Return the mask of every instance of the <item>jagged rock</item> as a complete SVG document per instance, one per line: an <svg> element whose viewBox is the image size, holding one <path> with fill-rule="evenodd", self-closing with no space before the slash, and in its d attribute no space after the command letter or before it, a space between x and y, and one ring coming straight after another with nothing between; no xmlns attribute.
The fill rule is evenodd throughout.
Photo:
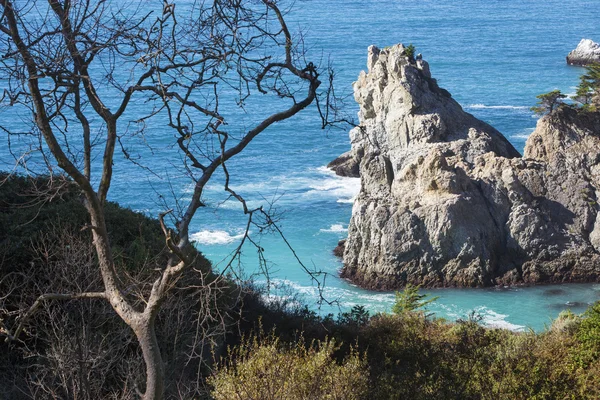
<svg viewBox="0 0 600 400"><path fill-rule="evenodd" d="M352 151L348 151L332 161L326 166L333 170L337 175L347 177L359 177L360 155Z"/></svg>
<svg viewBox="0 0 600 400"><path fill-rule="evenodd" d="M585 66L594 63L600 63L600 44L596 43L590 39L582 39L575 50L571 51L566 58L568 64L573 65Z"/></svg>
<svg viewBox="0 0 600 400"><path fill-rule="evenodd" d="M482 286L500 284L596 280L600 274L600 219L596 202L600 176L600 116L580 113L565 106L542 119L526 144L524 159L498 131L467 113L432 79L425 61L411 62L404 54L404 46L397 45L387 49L369 48L368 73L362 72L354 85L355 97L360 106L360 125L351 131L353 153L362 153L360 164L361 190L355 201L345 248L342 275L365 287L377 289L392 289L410 283L428 286Z"/></svg>
<svg viewBox="0 0 600 400"><path fill-rule="evenodd" d="M344 253L346 239L343 239L339 241L337 246L333 249L333 254L337 257L338 257L342 258Z"/></svg>

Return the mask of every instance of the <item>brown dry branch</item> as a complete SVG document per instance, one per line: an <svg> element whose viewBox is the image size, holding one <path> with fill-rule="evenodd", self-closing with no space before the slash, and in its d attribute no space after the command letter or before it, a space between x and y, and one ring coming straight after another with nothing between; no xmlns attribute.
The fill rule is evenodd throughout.
<svg viewBox="0 0 600 400"><path fill-rule="evenodd" d="M94 260L101 283L99 290L76 292L44 291L26 310L11 338L16 339L36 310L54 300L68 301L91 297L105 299L136 337L145 365L144 399L164 398L166 377L165 354L156 336L162 333L161 312L177 290L196 298L200 307L194 310L196 333L189 347L188 360L204 359L207 346L226 330L228 315L218 304L220 296L228 290L223 277L194 268L196 252L190 247L189 229L198 209L204 206L202 199L205 187L220 168L226 173L225 191L243 203L250 224L259 224L256 214L262 218L260 229L282 233L265 209L250 210L242 197L231 189L226 165L246 148L259 135L276 123L293 117L319 98L319 66L306 61L301 39L295 42L277 1L217 0L191 3L165 2L158 8L146 2L90 1L53 0L19 2L0 0L0 71L7 86L0 106L4 112L13 108L30 115L31 148L41 149L48 170L59 167L77 185L89 216L89 231L94 249ZM147 122L162 117L162 125L175 134L174 147L180 153L172 158L174 168L182 170L194 184L191 199L183 205L178 199L169 228L164 220L165 214L160 215L168 255L161 265L136 276L123 269L112 245L106 222L107 198L113 179L117 142L128 160L135 161L122 142L129 130L122 130L122 119L133 117L141 124L135 134L145 141ZM238 135L219 107L229 96L243 109L254 93L272 96L280 105L279 111L254 116L256 124ZM131 110L132 103L148 103L146 116ZM243 241L262 249L246 230ZM2 130L9 133L19 132L14 126L3 126ZM329 107L333 91L327 90L325 107ZM177 320L183 323L187 315L176 311ZM316 280L320 275L301 264ZM233 260L241 253L241 247L233 255ZM128 383L123 390L129 392L132 386Z"/></svg>

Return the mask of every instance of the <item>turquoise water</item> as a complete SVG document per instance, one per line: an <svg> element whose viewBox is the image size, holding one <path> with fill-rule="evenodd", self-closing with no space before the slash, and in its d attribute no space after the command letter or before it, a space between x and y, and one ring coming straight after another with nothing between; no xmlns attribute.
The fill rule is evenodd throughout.
<svg viewBox="0 0 600 400"><path fill-rule="evenodd" d="M559 89L566 93L573 93L582 69L565 65L565 56L584 37L600 41L600 15L597 0L474 1L435 0L431 1L327 1L297 0L287 18L291 30L304 30L311 60L331 59L337 74L337 92L343 95L352 95L351 84L366 65L366 48L372 44L382 47L400 42L413 44L430 64L433 75L467 111L495 126L521 151L527 137L535 127L536 119L529 110L537 94ZM361 187L358 179L336 177L323 166L350 147L346 131L322 131L314 107L291 121L279 124L263 134L230 166L233 187L251 201L251 205L270 204L281 214L281 226L286 237L305 265L329 273L322 294L329 301L337 301L336 305L322 305L320 311L336 313L357 304L365 305L372 312L390 310L394 294L367 292L337 278L340 262L330 252L345 234L351 214L352 198ZM481 315L485 324L520 329L527 327L541 329L565 307L580 312L590 303L600 299L600 284L574 285L522 288L462 290L450 289L427 291L441 297L430 309L440 316L453 319L467 316L472 310ZM164 187L167 179L173 182L173 191L185 201L191 187L172 166L172 136L165 137L161 125L150 128L148 140L151 149L133 139L127 144L130 152L137 153L153 167L158 177L121 159L116 160L114 182L109 197L128 207L156 216L160 209L155 189ZM208 190L205 201L209 206L200 210L192 228L199 249L219 267L225 264L229 254L237 245L245 224L240 205L226 198L217 180ZM288 295L288 289L300 294L311 307L317 308L318 290L298 264L282 239L273 235L259 236L256 230L253 234L266 250L273 295ZM242 259L242 272L248 277L258 270L257 254L252 248L247 248ZM266 105L260 100L248 106L249 114L229 116L241 127ZM13 162L5 150L0 150L0 163L7 167ZM143 111L144 104L137 104L130 114ZM350 100L348 111L353 114L358 110ZM2 113L3 120L16 117ZM258 282L266 283L264 277L256 276Z"/></svg>

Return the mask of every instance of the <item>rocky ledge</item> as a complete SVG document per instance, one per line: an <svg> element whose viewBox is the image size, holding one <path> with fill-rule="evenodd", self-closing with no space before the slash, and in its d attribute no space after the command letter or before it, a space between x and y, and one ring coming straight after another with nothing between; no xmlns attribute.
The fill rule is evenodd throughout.
<svg viewBox="0 0 600 400"><path fill-rule="evenodd" d="M584 66L589 65L593 63L600 63L600 44L596 43L589 39L582 39L575 50L571 51L566 58L568 64L573 65Z"/></svg>
<svg viewBox="0 0 600 400"><path fill-rule="evenodd" d="M561 107L541 119L526 144L524 157L494 128L463 111L461 107L431 76L426 61L409 59L402 44L381 50L371 45L368 56L368 72L362 72L354 86L355 98L360 106L360 125L350 132L352 142L351 159L360 154L361 190L355 201L344 251L342 275L363 287L382 290L397 288L409 283L427 286L488 286L502 284L596 281L600 275L600 220L597 201L600 184L600 113L579 113L567 107Z"/></svg>

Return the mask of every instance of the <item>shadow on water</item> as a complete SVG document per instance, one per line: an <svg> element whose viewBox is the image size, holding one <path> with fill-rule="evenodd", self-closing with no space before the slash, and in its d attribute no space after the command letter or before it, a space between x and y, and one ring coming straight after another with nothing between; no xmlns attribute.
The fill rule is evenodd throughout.
<svg viewBox="0 0 600 400"><path fill-rule="evenodd" d="M545 290L543 293L544 296L553 296L564 295L566 294L565 290L558 288L553 288L551 289Z"/></svg>

